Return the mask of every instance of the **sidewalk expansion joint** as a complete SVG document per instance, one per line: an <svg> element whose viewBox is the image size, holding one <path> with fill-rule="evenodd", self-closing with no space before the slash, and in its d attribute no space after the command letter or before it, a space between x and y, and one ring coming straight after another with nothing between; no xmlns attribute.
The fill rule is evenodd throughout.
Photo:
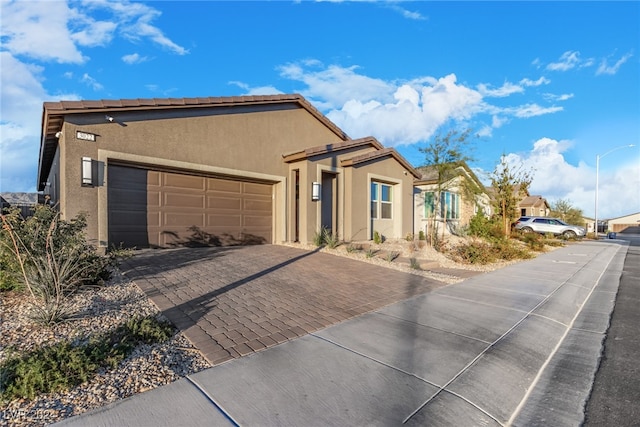
<svg viewBox="0 0 640 427"><path fill-rule="evenodd" d="M216 408L232 425L236 427L240 427L240 425L228 412L223 409L221 405L217 403L213 397L202 387L194 380L189 376L185 376L186 380L188 381L202 393Z"/></svg>

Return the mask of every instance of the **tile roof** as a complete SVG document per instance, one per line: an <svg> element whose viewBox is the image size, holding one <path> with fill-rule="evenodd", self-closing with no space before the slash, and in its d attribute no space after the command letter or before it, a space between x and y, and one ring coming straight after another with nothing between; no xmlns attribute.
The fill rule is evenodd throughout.
<svg viewBox="0 0 640 427"><path fill-rule="evenodd" d="M342 151L354 148L357 148L369 145L379 150L385 148L374 137L366 137L337 143L333 143L312 147L291 153L283 154L283 159L287 163L304 159L332 152Z"/></svg>
<svg viewBox="0 0 640 427"><path fill-rule="evenodd" d="M410 163L393 148L385 148L358 155L348 159L341 160L341 166L353 166L355 165L389 156L395 159L416 178L420 178L420 173L410 165Z"/></svg>
<svg viewBox="0 0 640 427"><path fill-rule="evenodd" d="M61 101L43 103L41 139L38 179L38 189L42 191L52 164L58 142L55 134L61 130L66 116L73 114L102 113L114 113L118 111L136 111L174 109L203 108L294 103L300 105L341 138L346 141L351 140L345 133L312 105L300 94L279 94L277 95L245 96L215 97L181 98L143 98L133 99L99 100Z"/></svg>

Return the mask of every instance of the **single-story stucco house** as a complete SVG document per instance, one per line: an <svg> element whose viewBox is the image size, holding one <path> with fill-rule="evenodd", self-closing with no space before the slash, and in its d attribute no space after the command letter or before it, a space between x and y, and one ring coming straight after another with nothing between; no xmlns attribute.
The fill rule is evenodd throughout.
<svg viewBox="0 0 640 427"><path fill-rule="evenodd" d="M613 218L607 220L608 227L608 231L615 232L640 234L640 212L635 213L619 217Z"/></svg>
<svg viewBox="0 0 640 427"><path fill-rule="evenodd" d="M465 162L446 171L451 176L441 178L442 182L439 181L437 168L430 166L416 168L421 175L414 183L414 225L415 233L423 232L428 235L429 227L438 227L438 232L448 234L456 233L458 229L469 225L471 219L479 210L488 218L491 214L491 200L485 187Z"/></svg>
<svg viewBox="0 0 640 427"><path fill-rule="evenodd" d="M166 99L136 99L45 102L43 106L41 145L37 186L61 212L63 218L69 219L82 212L88 215L87 238L103 251L111 246L160 247L202 244L228 245L253 243L312 242L315 234L325 227L346 241L369 240L375 230L389 238L399 238L413 232L413 181L421 175L394 149L383 147L373 136L353 140L299 94L284 95Z"/></svg>

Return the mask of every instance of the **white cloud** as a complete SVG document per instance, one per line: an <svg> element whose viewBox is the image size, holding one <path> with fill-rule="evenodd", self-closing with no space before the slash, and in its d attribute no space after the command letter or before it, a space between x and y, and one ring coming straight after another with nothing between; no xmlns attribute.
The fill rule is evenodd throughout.
<svg viewBox="0 0 640 427"><path fill-rule="evenodd" d="M3 191L35 191L37 169L39 153L40 119L42 115L42 104L43 100L55 98L46 91L42 84L42 66L21 62L10 53L5 51L0 53L0 61L2 65L2 71L0 75L0 107L2 120L0 122L0 172L0 181ZM66 99L78 99L74 94L61 95Z"/></svg>
<svg viewBox="0 0 640 427"><path fill-rule="evenodd" d="M489 85L483 84L478 84L478 90L483 96L492 97L506 97L515 93L523 93L524 91L523 87L514 84L509 82L505 82L500 88L494 89L490 89Z"/></svg>
<svg viewBox="0 0 640 427"><path fill-rule="evenodd" d="M98 81L89 75L90 74L84 73L81 79L81 82L92 88L95 91L100 91L103 89L103 85L98 82L96 82Z"/></svg>
<svg viewBox="0 0 640 427"><path fill-rule="evenodd" d="M552 107L543 107L537 104L527 104L520 106L516 107L512 107L503 109L503 113L507 113L515 117L522 118L528 118L548 114L555 113L563 110L563 108L554 106Z"/></svg>
<svg viewBox="0 0 640 427"><path fill-rule="evenodd" d="M536 87L544 84L546 85L551 83L552 82L548 79L544 77L540 77L539 79L534 81L527 78L522 79L520 82L521 85L529 87Z"/></svg>
<svg viewBox="0 0 640 427"><path fill-rule="evenodd" d="M141 56L137 53L132 53L134 54L130 54L122 56L122 61L128 64L136 64L145 62L149 60L149 58L145 56Z"/></svg>
<svg viewBox="0 0 640 427"><path fill-rule="evenodd" d="M553 102L554 101L565 101L570 99L574 97L574 94L563 94L559 95L548 93L543 94L543 96L545 100Z"/></svg>
<svg viewBox="0 0 640 427"><path fill-rule="evenodd" d="M601 63L596 72L596 75L608 74L609 75L615 75L619 70L622 65L626 62L633 56L631 53L627 53L612 65L608 65L608 61L606 58L601 61Z"/></svg>
<svg viewBox="0 0 640 427"><path fill-rule="evenodd" d="M551 203L560 199L569 200L573 206L582 209L584 215L593 217L595 213L595 168L581 162L577 165L569 164L563 154L572 147L573 143L569 141L559 141L549 138L542 138L535 142L531 151L523 154L510 154L506 157L511 166L523 165L526 170L534 170L534 175L529 194L538 194L543 196ZM629 163L620 165L612 170L600 170L598 191L599 195L598 214L600 218L611 217L620 213L631 213L636 211L640 205L640 162L632 157Z"/></svg>
<svg viewBox="0 0 640 427"><path fill-rule="evenodd" d="M576 67L580 62L580 53L577 51L567 51L561 55L558 62L548 64L546 69L553 71L567 71Z"/></svg>
<svg viewBox="0 0 640 427"><path fill-rule="evenodd" d="M353 138L373 135L386 145L393 146L411 144L428 140L441 126L454 121L459 125L476 127L483 136L491 135L492 129L501 126L512 118L527 118L562 111L562 107L547 107L536 104L527 104L510 107L501 107L488 104L484 97L504 97L524 91L523 87L509 82L496 89L490 89L488 84L480 84L477 90L458 82L455 73L439 78L425 76L406 81L387 81L360 74L358 66L344 67L333 65L326 67L315 59L302 62L292 63L279 67L281 76L305 84L303 88L297 90L310 100L349 135ZM529 86L548 84L548 79L542 78L535 81L525 80L523 84ZM248 91L249 86L238 82L231 82Z"/></svg>
<svg viewBox="0 0 640 427"><path fill-rule="evenodd" d="M74 14L66 2L34 1L17 2L17 1L9 2L4 1L0 3L2 18L1 34L4 48L15 56L24 56L34 59L64 63L83 63L86 59L79 50L68 26L68 18Z"/></svg>
<svg viewBox="0 0 640 427"><path fill-rule="evenodd" d="M389 4L388 7L393 10L399 13L405 18L412 20L426 20L426 19L423 15L418 12L414 11L410 11L406 9L395 4Z"/></svg>

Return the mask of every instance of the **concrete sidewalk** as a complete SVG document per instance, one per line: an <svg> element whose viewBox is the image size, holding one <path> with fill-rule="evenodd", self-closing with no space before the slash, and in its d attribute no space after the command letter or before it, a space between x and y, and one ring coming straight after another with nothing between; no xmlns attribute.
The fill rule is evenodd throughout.
<svg viewBox="0 0 640 427"><path fill-rule="evenodd" d="M65 426L110 426L241 425L253 426L402 425L458 426L495 425L580 425L599 361L627 250L626 241L584 241L458 284L441 287L252 354L219 365L176 382L57 424Z"/></svg>

